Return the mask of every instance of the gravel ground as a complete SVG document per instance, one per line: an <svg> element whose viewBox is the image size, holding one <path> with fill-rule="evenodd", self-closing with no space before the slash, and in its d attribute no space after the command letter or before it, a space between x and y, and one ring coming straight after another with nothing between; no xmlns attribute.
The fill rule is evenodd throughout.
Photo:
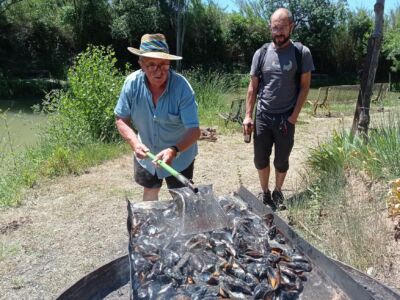
<svg viewBox="0 0 400 300"><path fill-rule="evenodd" d="M84 175L63 177L41 183L34 188L27 191L22 206L0 211L0 299L53 299L68 287L84 276L105 264L127 253L128 238L126 228L126 196L132 201L141 201L142 189L132 181L132 160L131 153L90 169ZM199 141L200 152L195 165L195 183L200 184L212 184L216 195L227 195L237 191L241 184L255 194L259 192L258 178L252 160L252 145L243 143L241 133L218 136L217 142ZM304 162L310 147L315 146L332 132L332 128L341 128L343 120L338 118L325 118L317 119L303 116L302 122L297 127L295 146L291 158L291 166L284 189L286 197L300 189ZM164 186L161 193L161 199L171 199L167 190ZM128 298L126 293L119 296Z"/></svg>

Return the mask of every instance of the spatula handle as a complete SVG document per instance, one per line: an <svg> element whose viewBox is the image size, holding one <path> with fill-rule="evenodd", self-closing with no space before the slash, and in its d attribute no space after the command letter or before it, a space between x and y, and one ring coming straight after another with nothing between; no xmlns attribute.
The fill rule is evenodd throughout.
<svg viewBox="0 0 400 300"><path fill-rule="evenodd" d="M161 160L156 160L157 164L159 164L162 168L173 176L183 184L188 187L195 193L199 192L198 191L198 189L193 183L193 182L174 169L163 161ZM146 154L150 159L155 160L155 155L150 152L146 152Z"/></svg>

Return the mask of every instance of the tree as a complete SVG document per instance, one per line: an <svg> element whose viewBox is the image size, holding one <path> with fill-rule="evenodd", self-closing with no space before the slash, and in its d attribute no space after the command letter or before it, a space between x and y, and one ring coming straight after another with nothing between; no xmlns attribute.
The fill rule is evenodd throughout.
<svg viewBox="0 0 400 300"><path fill-rule="evenodd" d="M76 45L79 50L83 50L89 44L108 44L111 40L111 35L110 31L111 23L111 16L109 4L108 0L68 0L63 7L63 18L65 24L72 26Z"/></svg>
<svg viewBox="0 0 400 300"><path fill-rule="evenodd" d="M370 121L369 113L371 94L372 96L372 90L375 78L376 70L378 66L378 62L381 45L383 38L383 27L384 19L383 15L384 9L384 0L377 0L374 6L375 16L375 29L369 40L367 55L363 68L362 78L355 112L353 122L352 131L353 135L357 130L366 138L368 135L368 129Z"/></svg>
<svg viewBox="0 0 400 300"><path fill-rule="evenodd" d="M212 2L204 5L201 0L192 0L192 3L187 23L187 29L191 34L187 36L184 46L185 60L182 62L185 64L189 63L192 65L202 65L208 67L212 66L215 68L222 65L226 60L226 55L225 42L223 30L223 25L224 17L222 9Z"/></svg>
<svg viewBox="0 0 400 300"><path fill-rule="evenodd" d="M167 38L169 46L171 46L171 38L173 34L170 28L170 23L168 18L165 14L159 0L113 0L111 4L112 14L111 34L113 41L113 45L116 51L117 55L121 61L132 61L132 56L126 49L127 45L137 47L140 43L141 35L148 33L163 33ZM133 61L134 67L138 67L137 63Z"/></svg>
<svg viewBox="0 0 400 300"><path fill-rule="evenodd" d="M63 26L61 19L61 5L60 1L54 0L27 0L23 1L12 1L13 5L8 6L6 11L0 14L0 37L2 46L0 49L0 64L11 75L25 76L34 70L43 70L50 71L51 75L62 76L66 65L68 63L73 44L72 33L68 30L68 26Z"/></svg>
<svg viewBox="0 0 400 300"><path fill-rule="evenodd" d="M373 21L372 16L369 15L368 11L364 9L360 9L355 13L349 12L348 32L351 39L351 44L354 51L352 54L355 61L357 65L361 65L367 51L368 40L373 30Z"/></svg>
<svg viewBox="0 0 400 300"><path fill-rule="evenodd" d="M385 33L385 39L383 45L383 52L388 60L391 61L391 71L396 72L400 72L400 7L399 7L391 12L388 20L388 24L387 29Z"/></svg>
<svg viewBox="0 0 400 300"><path fill-rule="evenodd" d="M240 0L242 7L246 5L257 9L256 15L264 16L269 24L269 18L276 9L282 7L287 8L292 12L296 27L292 39L300 41L311 48L315 64L320 70L327 71L332 69L336 64L334 61L334 54L332 51L332 46L335 32L345 17L346 5L346 0L340 0L336 1L328 0L246 0ZM241 8L246 12L250 13L248 8Z"/></svg>
<svg viewBox="0 0 400 300"><path fill-rule="evenodd" d="M238 13L233 13L228 16L226 32L226 47L231 61L236 63L239 68L248 71L254 52L263 45L266 41L270 40L269 31L266 26L266 22L261 18L254 16L252 18L246 17Z"/></svg>
<svg viewBox="0 0 400 300"><path fill-rule="evenodd" d="M165 0L165 5L168 9L167 15L170 15L171 25L175 29L176 39L176 53L178 56L182 56L183 47L186 28L187 19L189 8L190 0ZM182 67L180 59L176 63L176 68L179 73Z"/></svg>

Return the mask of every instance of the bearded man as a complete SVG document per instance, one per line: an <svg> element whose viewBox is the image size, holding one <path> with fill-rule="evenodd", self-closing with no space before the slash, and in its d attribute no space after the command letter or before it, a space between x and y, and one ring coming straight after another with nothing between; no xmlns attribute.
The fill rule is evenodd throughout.
<svg viewBox="0 0 400 300"><path fill-rule="evenodd" d="M262 191L260 195L264 204L269 205L274 211L278 206L281 210L285 208L284 199L282 188L289 166L289 157L294 143L295 125L308 94L311 80L311 73L314 69L311 53L307 47L290 39L294 26L294 21L291 12L284 8L279 8L272 15L270 21L270 29L272 40L256 51L253 57L250 74L251 78L247 92L246 105L246 114L243 124L244 132L250 135L254 128L254 163L257 170ZM275 153L274 163L275 171L275 185L272 195L269 188L270 166L270 157L273 145ZM253 110L258 96L258 102L253 123Z"/></svg>

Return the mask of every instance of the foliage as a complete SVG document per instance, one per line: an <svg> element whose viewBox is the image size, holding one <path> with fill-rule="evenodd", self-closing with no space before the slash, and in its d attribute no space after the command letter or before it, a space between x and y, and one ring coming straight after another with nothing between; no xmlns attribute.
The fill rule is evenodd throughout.
<svg viewBox="0 0 400 300"><path fill-rule="evenodd" d="M124 78L119 72L115 66L116 60L114 52L109 48L89 46L86 51L78 55L74 65L68 72L69 85L70 89L65 93L56 94L56 97L51 99L51 104L59 103L57 113L70 124L66 128L75 128L88 131L93 138L103 141L115 141L118 135L115 130L113 110L117 101Z"/></svg>
<svg viewBox="0 0 400 300"><path fill-rule="evenodd" d="M309 166L323 176L325 176L328 174L343 175L343 172L347 158L353 147L353 137L349 136L345 136L348 138L344 138L344 134L340 134L335 131L332 140L326 143L322 144L318 147L311 150L310 156L307 161Z"/></svg>
<svg viewBox="0 0 400 300"><path fill-rule="evenodd" d="M268 29L267 31L265 21L259 18L247 18L237 13L234 13L228 16L226 33L225 37L229 56L238 66L240 70L246 70L247 73L254 52L270 39ZM245 49L252 49L252 51L242 51Z"/></svg>
<svg viewBox="0 0 400 300"><path fill-rule="evenodd" d="M41 138L37 145L25 151L8 151L9 155L0 156L0 206L18 205L22 187L33 187L40 178L58 176L68 174L78 174L88 167L101 161L114 157L121 152L121 147L118 143L104 144L104 142L119 141L117 131L115 130L113 109L116 103L125 75L120 73L115 66L116 60L111 48L97 47L92 46L78 56L74 65L69 71L69 90L56 90L48 94L43 104L43 112L48 113L48 123L41 131ZM0 149L4 147L12 147L11 138L0 142Z"/></svg>
<svg viewBox="0 0 400 300"><path fill-rule="evenodd" d="M390 17L385 35L383 46L383 52L386 56L388 60L390 60L392 64L391 69L394 72L400 72L400 8L395 9L397 10L392 11Z"/></svg>
<svg viewBox="0 0 400 300"><path fill-rule="evenodd" d="M372 266L379 268L383 263L382 259L385 259L384 237L379 234L387 227L381 213L384 196L365 184L365 174L373 179L381 179L388 180L399 177L400 171L400 158L398 154L400 149L400 129L398 116L384 120L372 130L366 144L363 139L353 136L346 132L340 133L335 132L332 139L312 150L308 162L307 176L305 176L307 188L305 192L296 195L289 207L289 218L293 224L304 230L307 239L328 255L362 270ZM387 202L389 212L392 216L397 213L399 208L397 180L393 186ZM366 201L367 197L373 194L378 199ZM372 251L365 251L366 247ZM373 221L374 227L370 226Z"/></svg>
<svg viewBox="0 0 400 300"><path fill-rule="evenodd" d="M363 139L345 132L339 134L335 132L331 141L327 142L312 150L310 158L308 160L309 165L320 174L326 176L329 174L343 174L344 170L350 167L363 171L373 178L384 178L389 179L400 176L400 122L395 118L399 116L393 116L387 120L383 120L375 128L371 129L368 139L368 143L365 143Z"/></svg>
<svg viewBox="0 0 400 300"><path fill-rule="evenodd" d="M367 10L350 11L345 0L296 0L292 1L282 0L265 1L261 0L238 0L239 12L227 12L213 1L189 0L64 0L35 0L13 1L4 1L0 13L0 70L9 77L32 77L38 71L49 71L51 76L66 78L66 71L72 63L74 56L89 45L112 45L120 62L118 66L123 66L126 61L136 59L126 50L127 46L138 46L142 35L146 33L157 32L165 33L172 53L180 52L182 43L183 68L189 69L194 66L198 66L233 72L247 72L254 52L264 43L271 40L267 24L271 14L277 7L287 7L293 12L296 23L293 39L300 41L310 48L313 55L314 63L319 73L340 74L347 72L353 76L357 74L366 51L366 42L372 28L373 18ZM393 70L398 69L398 30L397 13L393 12L388 18L382 54L392 63ZM381 59L379 72L386 75L389 67L388 63Z"/></svg>
<svg viewBox="0 0 400 300"><path fill-rule="evenodd" d="M68 25L64 26L61 19L60 10L56 0L27 0L25 1L18 1L7 9L2 16L0 13L0 39L2 46L0 49L0 64L4 70L15 76L22 77L29 76L32 71L41 70L48 70L52 75L62 77L72 50L73 46Z"/></svg>
<svg viewBox="0 0 400 300"><path fill-rule="evenodd" d="M117 41L127 41L131 45L138 45L140 42L140 38L143 34L151 32L166 32L168 27L163 14L159 5L155 4L159 1L151 0L143 0L139 1L125 0L112 0L113 16L113 20L111 26L112 37Z"/></svg>
<svg viewBox="0 0 400 300"><path fill-rule="evenodd" d="M234 84L235 81L230 80L230 78L219 72L206 71L198 68L185 72L184 75L186 76L195 92L197 102L199 106L199 115L202 122L208 123L215 119L217 114L224 106L224 94L232 92L236 86Z"/></svg>
<svg viewBox="0 0 400 300"><path fill-rule="evenodd" d="M64 24L72 28L74 42L77 50L83 50L88 44L101 45L107 45L111 40L110 25L111 27L111 12L109 4L107 0L76 0L72 1L67 1L66 5L62 6L62 19Z"/></svg>
<svg viewBox="0 0 400 300"><path fill-rule="evenodd" d="M209 67L212 66L214 70L225 61L225 48L222 46L225 44L222 24L223 20L223 12L217 5L211 2L207 5L203 4L201 0L192 0L192 5L189 13L187 25L188 27L187 31L191 34L187 35L185 44L183 48L183 52L185 56L184 65L188 62L193 66L201 65L205 67Z"/></svg>

